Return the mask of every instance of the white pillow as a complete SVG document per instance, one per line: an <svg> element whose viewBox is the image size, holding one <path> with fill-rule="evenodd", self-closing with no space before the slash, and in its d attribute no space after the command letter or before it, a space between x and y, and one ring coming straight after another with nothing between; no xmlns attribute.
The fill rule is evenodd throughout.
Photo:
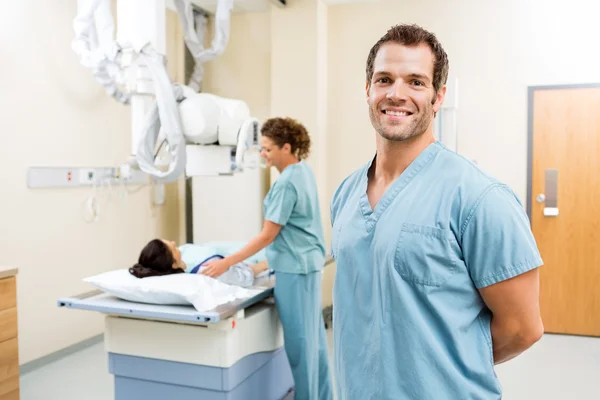
<svg viewBox="0 0 600 400"><path fill-rule="evenodd" d="M107 293L124 300L143 303L163 305L193 305L197 311L202 312L211 310L218 306L241 298L246 299L258 294L260 290L252 290L226 284L218 280L199 274L191 274L183 273L164 276L151 277L140 279L130 274L128 269L121 269L102 273L82 280Z"/></svg>

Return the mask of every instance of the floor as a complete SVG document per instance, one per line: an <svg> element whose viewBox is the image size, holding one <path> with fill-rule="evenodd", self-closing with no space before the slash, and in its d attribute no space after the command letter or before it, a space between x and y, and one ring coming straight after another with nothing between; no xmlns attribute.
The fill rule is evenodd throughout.
<svg viewBox="0 0 600 400"><path fill-rule="evenodd" d="M519 358L497 367L497 373L504 389L504 400L559 400L572 399L583 400L600 398L600 339L553 335L546 335L533 348ZM21 400L113 400L113 382L107 368L107 360L102 343L93 346L39 369L23 375L21 379ZM330 349L332 341L332 332L328 331Z"/></svg>

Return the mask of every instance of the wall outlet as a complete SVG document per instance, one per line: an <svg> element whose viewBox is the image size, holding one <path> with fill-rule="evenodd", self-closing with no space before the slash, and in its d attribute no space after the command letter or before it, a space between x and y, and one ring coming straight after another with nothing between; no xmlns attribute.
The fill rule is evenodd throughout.
<svg viewBox="0 0 600 400"><path fill-rule="evenodd" d="M121 165L119 169L119 177L122 181L126 182L130 180L132 177L131 168L129 164L125 163L126 164Z"/></svg>
<svg viewBox="0 0 600 400"><path fill-rule="evenodd" d="M96 178L96 172L94 169L88 168L83 168L79 169L79 183L82 184L91 184L95 182Z"/></svg>

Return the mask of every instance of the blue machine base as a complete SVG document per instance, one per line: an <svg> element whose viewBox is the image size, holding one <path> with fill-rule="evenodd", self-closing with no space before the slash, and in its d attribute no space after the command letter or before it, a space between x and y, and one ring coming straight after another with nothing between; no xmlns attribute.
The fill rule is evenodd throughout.
<svg viewBox="0 0 600 400"><path fill-rule="evenodd" d="M115 377L115 400L201 400L283 400L294 386L294 383L286 353L281 347L277 351L253 354L239 361L230 368L220 368L109 353L109 370Z"/></svg>

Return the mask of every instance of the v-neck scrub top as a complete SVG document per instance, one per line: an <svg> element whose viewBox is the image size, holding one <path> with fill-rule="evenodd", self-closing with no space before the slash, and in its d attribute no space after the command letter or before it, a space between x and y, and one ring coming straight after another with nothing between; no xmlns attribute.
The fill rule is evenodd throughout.
<svg viewBox="0 0 600 400"><path fill-rule="evenodd" d="M523 207L511 189L483 172L471 162L435 142L427 147L390 186L372 210L367 197L367 175L371 162L345 179L337 189L331 202L332 234L332 253L337 266L333 297L334 363L337 397L345 400L390 399L448 400L501 399L501 387L495 374L490 326L491 314L477 290L541 266L542 262Z"/></svg>

